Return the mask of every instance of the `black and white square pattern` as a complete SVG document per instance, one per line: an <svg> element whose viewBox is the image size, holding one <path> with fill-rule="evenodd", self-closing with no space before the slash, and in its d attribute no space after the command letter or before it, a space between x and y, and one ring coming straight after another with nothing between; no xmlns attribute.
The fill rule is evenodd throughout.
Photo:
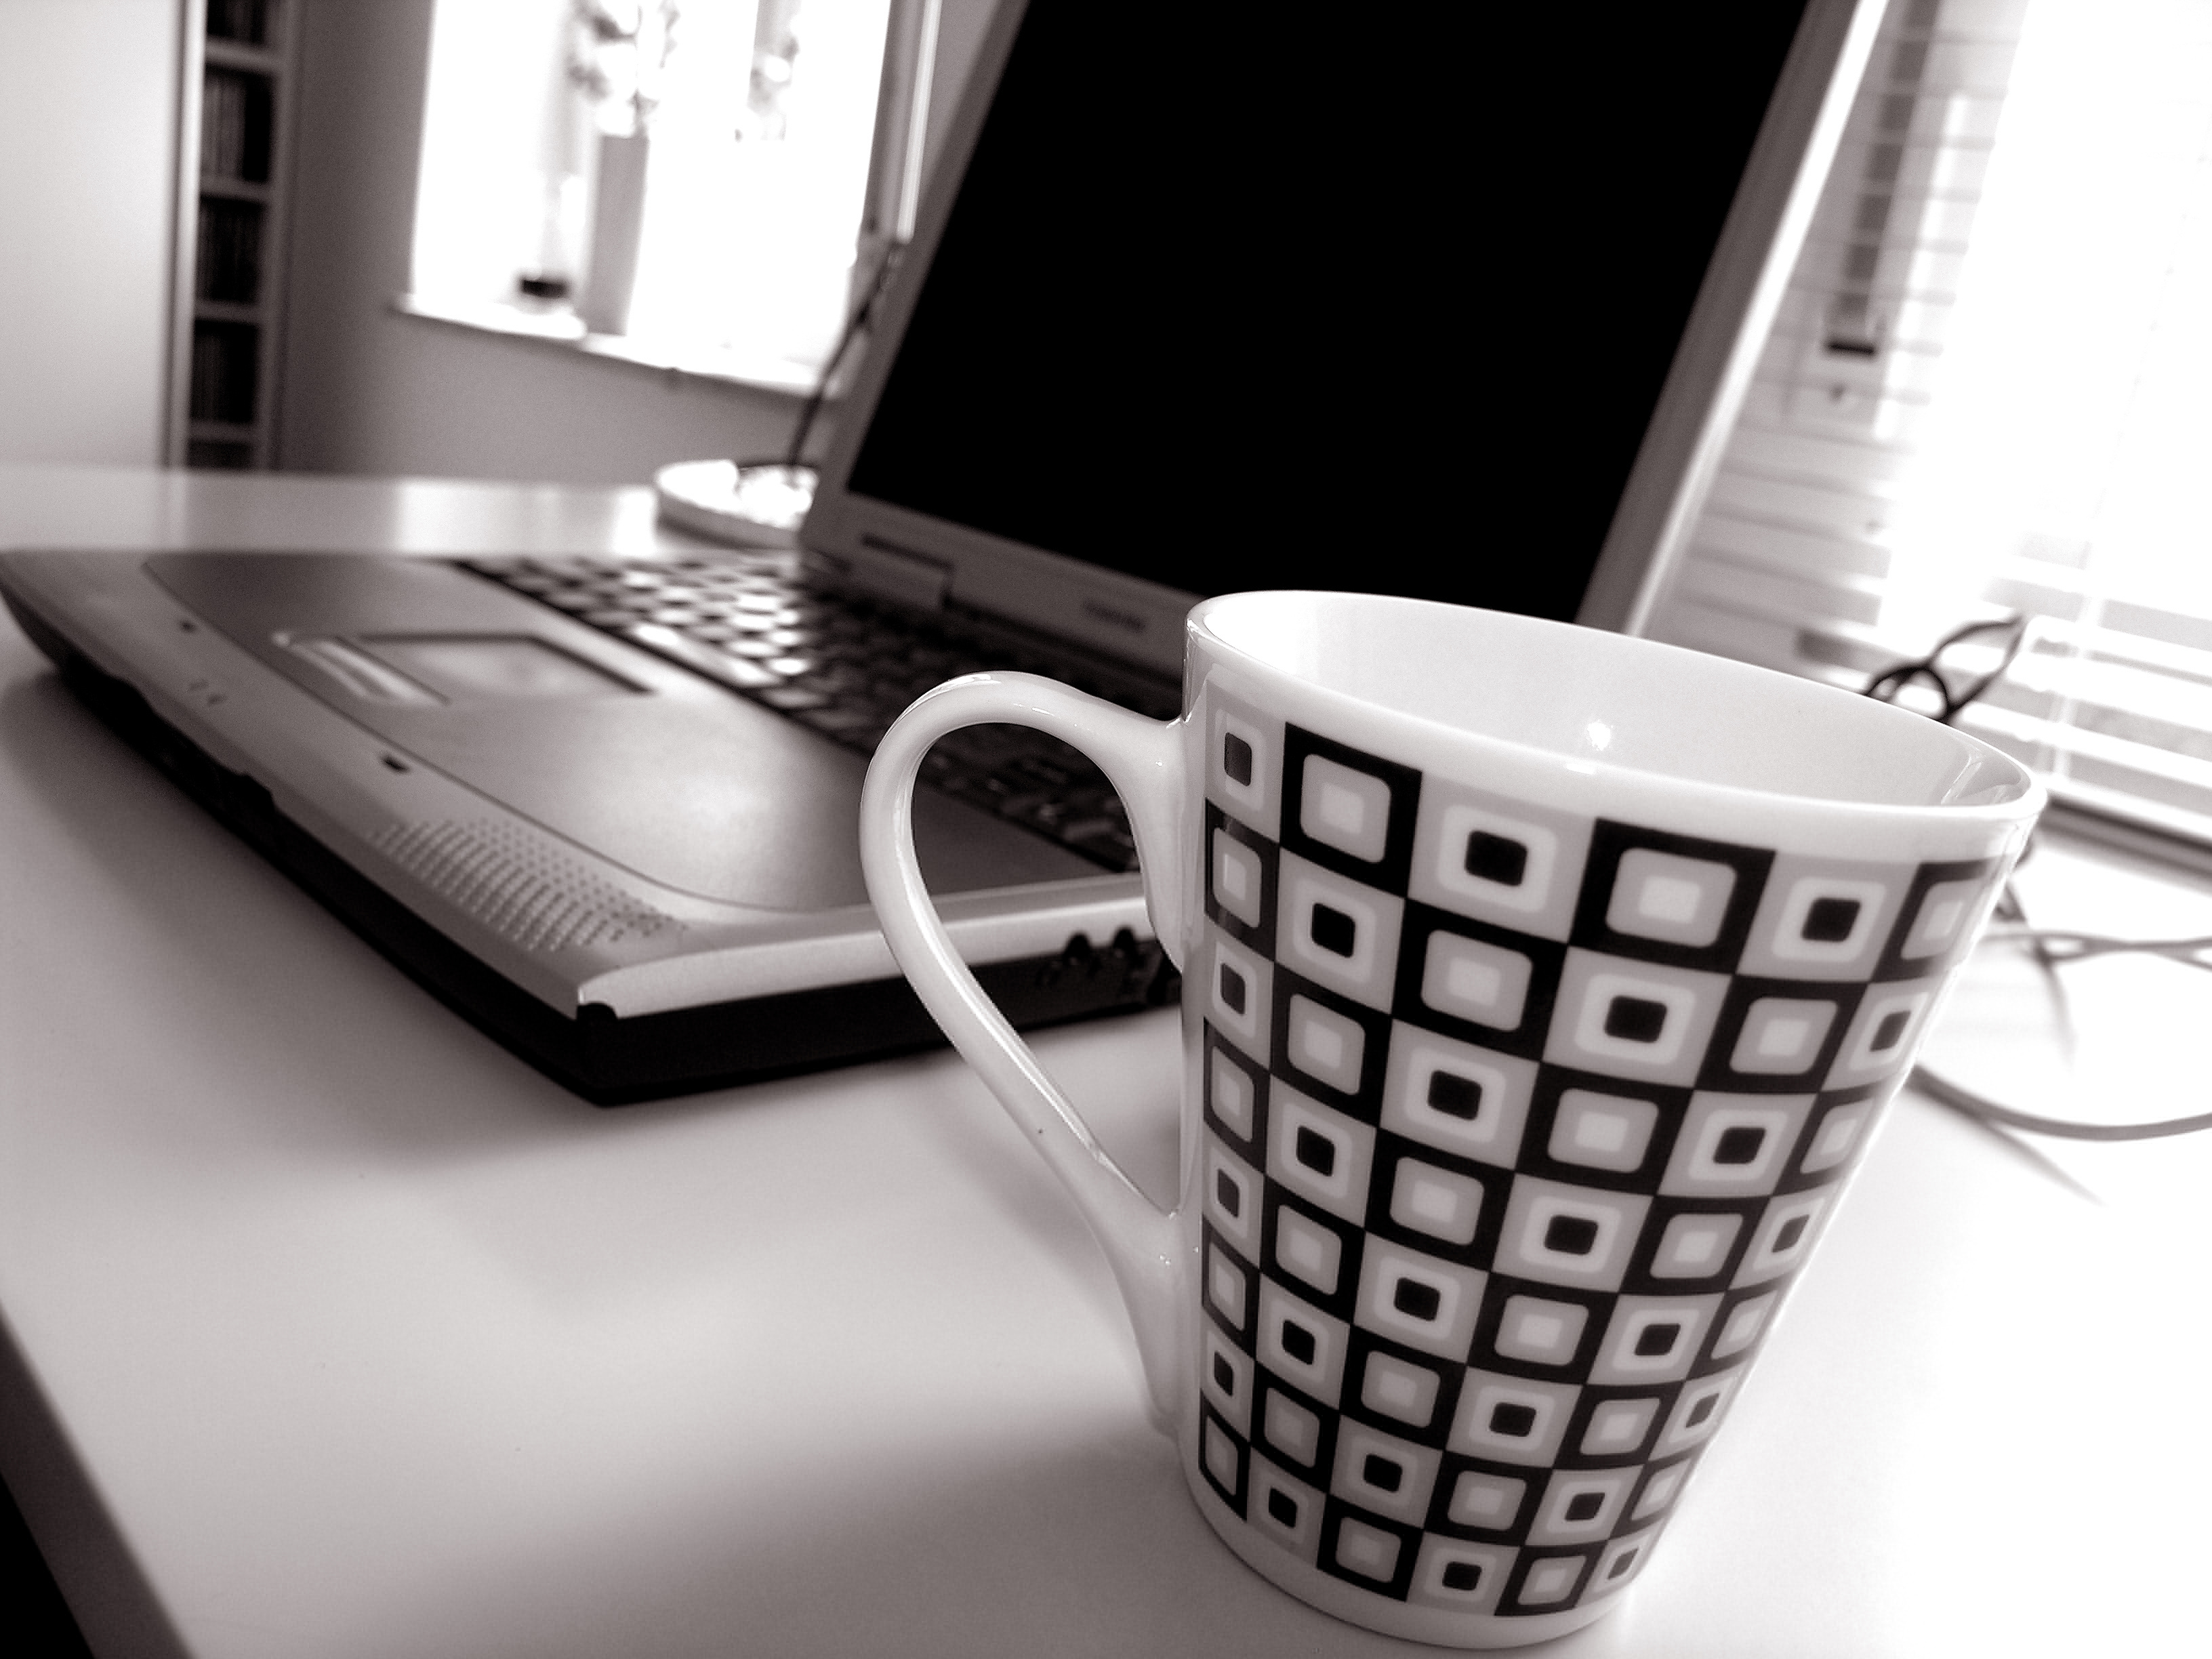
<svg viewBox="0 0 2212 1659"><path fill-rule="evenodd" d="M1353 1310L1366 1235L1358 1218L1331 1212L1288 1183L1270 1182L1261 1260L1269 1273L1318 1307L1340 1319L1350 1320Z"/></svg>
<svg viewBox="0 0 2212 1659"><path fill-rule="evenodd" d="M1680 967L1727 972L1738 966L1774 855L1767 850L1710 842L1601 820L1595 825L1574 926L1573 943L1613 956L1637 957Z"/></svg>
<svg viewBox="0 0 2212 1659"><path fill-rule="evenodd" d="M1281 844L1285 850L1358 880L1402 896L1410 868L1421 775L1413 768L1382 759L1291 725L1285 729Z"/></svg>
<svg viewBox="0 0 2212 1659"><path fill-rule="evenodd" d="M1206 936L1189 992L1203 1024L1199 1475L1256 1534L1295 1559L1378 1596L1502 1617L1551 1613L1616 1592L1641 1571L1703 1446L1717 1426L1902 1073L1941 986L2002 884L2001 860L1912 866L1810 857L1572 815L1427 774L1208 692L1202 860Z"/></svg>
<svg viewBox="0 0 2212 1659"><path fill-rule="evenodd" d="M1562 944L1571 936L1589 844L1592 821L1433 777L1423 781L1407 896L1438 910Z"/></svg>
<svg viewBox="0 0 2212 1659"><path fill-rule="evenodd" d="M1323 1508L1322 1492L1255 1450L1251 1456L1246 1521L1299 1560L1311 1565L1316 1559Z"/></svg>
<svg viewBox="0 0 2212 1659"><path fill-rule="evenodd" d="M1209 802L1206 809L1206 882L1204 892L1206 915L1233 939L1265 957L1275 954L1276 897L1279 855L1276 845Z"/></svg>
<svg viewBox="0 0 2212 1659"><path fill-rule="evenodd" d="M1553 1285L1510 1279L1495 1273L1477 1332L1471 1363L1496 1370L1570 1382L1585 1375L1608 1324L1613 1297L1604 1293L1580 1292Z"/></svg>
<svg viewBox="0 0 2212 1659"><path fill-rule="evenodd" d="M1357 1325L1352 1333L1345 1408L1348 1415L1425 1443L1441 1445L1446 1437L1465 1367L1456 1359L1405 1346Z"/></svg>
<svg viewBox="0 0 2212 1659"><path fill-rule="evenodd" d="M1538 1057L1552 1021L1565 951L1553 942L1411 902L1397 931L1400 946L1394 972L1393 1004L1401 1018L1502 1052Z"/></svg>

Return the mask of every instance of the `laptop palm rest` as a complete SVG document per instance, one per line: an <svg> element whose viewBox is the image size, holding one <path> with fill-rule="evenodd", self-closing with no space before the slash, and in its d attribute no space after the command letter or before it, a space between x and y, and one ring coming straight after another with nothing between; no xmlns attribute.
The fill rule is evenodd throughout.
<svg viewBox="0 0 2212 1659"><path fill-rule="evenodd" d="M204 553L153 556L147 570L198 616L269 666L418 761L447 774L553 832L649 879L702 896L753 908L807 912L866 902L855 830L865 762L814 733L637 648L438 562L355 555ZM957 892L1099 876L1096 864L977 809L925 789L915 795L915 832L923 869L934 890Z"/></svg>

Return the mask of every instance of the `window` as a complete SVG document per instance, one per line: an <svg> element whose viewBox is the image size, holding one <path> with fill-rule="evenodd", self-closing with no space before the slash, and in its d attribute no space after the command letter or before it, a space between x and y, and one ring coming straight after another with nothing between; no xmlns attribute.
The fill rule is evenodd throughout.
<svg viewBox="0 0 2212 1659"><path fill-rule="evenodd" d="M2008 672L1959 723L2034 766L2063 805L2125 824L2212 844L2212 494L2203 459L2212 446L2212 9L2139 0L1905 0L1893 9L1780 321L1655 634L1857 687L1885 663L1919 655L1960 623L2026 614L2027 638Z"/></svg>
<svg viewBox="0 0 2212 1659"><path fill-rule="evenodd" d="M435 8L415 228L412 306L436 315L580 342L618 355L769 384L810 388L841 331L856 283L872 276L872 258L855 261L864 228L886 236L872 202L872 168L895 175L872 192L910 215L915 168L902 167L912 113L926 111L935 5L899 0L444 0ZM900 106L878 122L878 93L886 86ZM604 337L588 341L580 311Z"/></svg>

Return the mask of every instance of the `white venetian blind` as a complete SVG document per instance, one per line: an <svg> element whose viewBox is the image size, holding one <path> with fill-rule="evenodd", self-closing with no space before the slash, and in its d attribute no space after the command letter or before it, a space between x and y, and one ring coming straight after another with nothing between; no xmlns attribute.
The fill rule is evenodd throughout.
<svg viewBox="0 0 2212 1659"><path fill-rule="evenodd" d="M2137 826L2212 844L2212 0L1896 0L1785 304L1681 568L1650 629L1658 636L1854 686L1891 661L1919 656L1960 623L2024 611L2033 620L2014 668L1960 723L2035 766L2062 804Z"/></svg>

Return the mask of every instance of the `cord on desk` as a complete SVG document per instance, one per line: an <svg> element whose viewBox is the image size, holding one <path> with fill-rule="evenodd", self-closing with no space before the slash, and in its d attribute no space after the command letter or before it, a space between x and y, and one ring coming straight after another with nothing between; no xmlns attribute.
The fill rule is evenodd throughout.
<svg viewBox="0 0 2212 1659"><path fill-rule="evenodd" d="M2106 1124L2047 1117L2009 1108L1947 1079L1924 1066L1915 1066L1908 1083L1954 1110L2027 1133L2078 1139L2114 1141L2155 1139L2212 1129L2212 1113L2134 1124ZM2063 1019L2063 992L2054 974L2057 966L2123 954L2153 955L2212 972L2212 936L2169 939L2132 940L2062 929L2038 929L2022 926L1996 930L1986 935L1983 945L2017 944L2029 949L2049 977ZM2026 916L2008 884L2000 913L2024 923Z"/></svg>
<svg viewBox="0 0 2212 1659"><path fill-rule="evenodd" d="M2019 613L2002 620L1967 624L1946 635L1924 658L1886 667L1869 678L1863 695L1892 703L1914 685L1934 694L1942 707L1930 716L1947 725L1981 696L2010 668L2024 641L2028 618ZM2014 925L1987 934L1984 944L2021 944L2031 953L2048 985L2065 1048L2073 1049L2070 1015L2058 967L2118 954L2148 954L2212 972L2212 937L2136 940L2061 929L2033 928L2014 890L2008 881L1993 912L1998 920ZM1954 1111L2014 1130L2052 1137L2098 1141L2126 1141L2169 1137L2212 1129L2212 1112L2168 1120L2126 1124L2108 1124L2049 1117L2012 1109L1956 1083L1923 1065L1913 1067L1908 1084ZM1971 674L1943 658L1954 647L1996 644L2001 658L1994 669Z"/></svg>
<svg viewBox="0 0 2212 1659"><path fill-rule="evenodd" d="M1986 1121L2027 1133L2081 1140L2113 1141L2148 1139L2212 1130L2212 1113L2176 1119L2129 1124L2104 1124L2046 1117L2010 1109L1951 1081L1923 1066L1916 1066L1909 1075L1908 1085L1951 1109Z"/></svg>
<svg viewBox="0 0 2212 1659"><path fill-rule="evenodd" d="M793 430L784 463L789 469L808 465L803 454L828 397L831 381L857 338L871 324L877 307L902 258L906 246L903 241L893 240L884 247L875 270L860 301L849 314Z"/></svg>

